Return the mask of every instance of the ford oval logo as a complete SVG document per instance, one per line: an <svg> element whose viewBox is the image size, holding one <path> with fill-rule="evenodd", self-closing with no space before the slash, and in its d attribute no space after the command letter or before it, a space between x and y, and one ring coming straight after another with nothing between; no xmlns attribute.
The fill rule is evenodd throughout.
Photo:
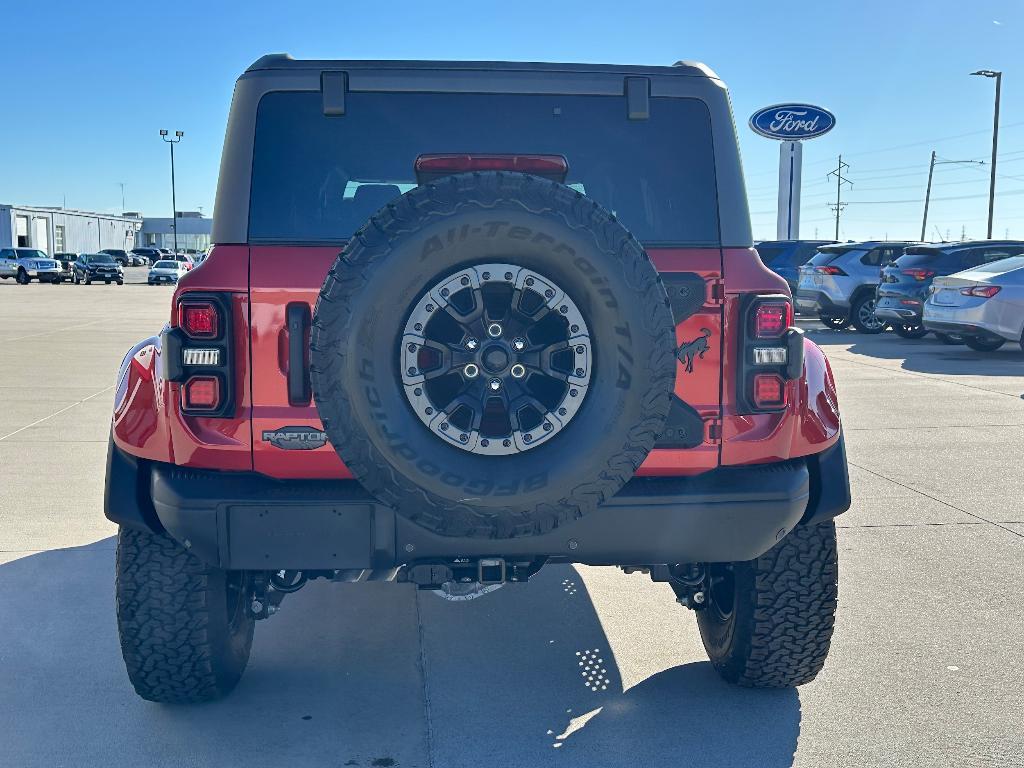
<svg viewBox="0 0 1024 768"><path fill-rule="evenodd" d="M748 122L752 130L765 137L778 140L793 141L815 138L829 132L835 125L835 116L826 109L808 104L780 104L764 108L754 113Z"/></svg>

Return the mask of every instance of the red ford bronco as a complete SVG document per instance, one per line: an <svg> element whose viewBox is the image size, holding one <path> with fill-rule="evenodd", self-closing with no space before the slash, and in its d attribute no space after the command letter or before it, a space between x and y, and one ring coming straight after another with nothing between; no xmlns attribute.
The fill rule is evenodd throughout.
<svg viewBox="0 0 1024 768"><path fill-rule="evenodd" d="M106 480L105 516L119 524L116 596L121 645L129 676L139 696L159 702L196 702L224 695L237 683L248 660L255 625L310 579L401 581L452 599L470 599L508 582L525 582L548 562L617 566L669 584L682 604L694 610L709 657L726 680L748 686L794 686L813 679L828 654L837 597L835 518L851 501L833 374L821 351L795 328L788 285L762 265L754 250L733 119L725 85L706 66L682 62L670 67L448 62L302 61L273 54L257 61L237 80L222 157L210 257L177 283L167 327L129 350L119 371Z"/></svg>

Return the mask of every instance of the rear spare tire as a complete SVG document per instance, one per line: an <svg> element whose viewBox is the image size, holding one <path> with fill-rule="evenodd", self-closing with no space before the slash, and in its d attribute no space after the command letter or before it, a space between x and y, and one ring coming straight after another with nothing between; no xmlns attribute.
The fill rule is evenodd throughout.
<svg viewBox="0 0 1024 768"><path fill-rule="evenodd" d="M330 441L354 476L372 493L421 526L444 535L504 538L541 533L585 514L618 491L633 475L663 429L676 370L673 321L664 288L642 247L612 215L589 198L559 183L518 173L494 172L450 176L414 189L379 211L350 241L328 275L315 309L311 339L312 380L315 403Z"/></svg>

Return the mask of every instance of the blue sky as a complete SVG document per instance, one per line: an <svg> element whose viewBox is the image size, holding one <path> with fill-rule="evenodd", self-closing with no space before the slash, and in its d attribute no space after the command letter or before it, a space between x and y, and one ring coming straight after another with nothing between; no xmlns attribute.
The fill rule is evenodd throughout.
<svg viewBox="0 0 1024 768"><path fill-rule="evenodd" d="M119 212L123 181L128 209L159 216L170 213L168 152L157 135L160 128L186 132L177 152L178 208L212 210L221 145L233 81L246 66L265 52L287 51L298 58L386 58L534 60L669 64L681 58L706 62L729 83L736 114L756 237L774 237L778 147L747 129L747 118L758 107L791 100L822 104L837 114L837 128L804 146L803 237L831 237L835 226L826 202L835 191L824 178L840 151L852 167L840 238L917 238L930 150L944 158L989 160L994 81L967 75L981 67L1004 70L995 235L1024 236L1024 2L1009 0L784 3L734 2L559 0L391 2L183 2L174 3L82 2L15 3L5 10L0 61L4 95L0 135L0 202L70 207ZM987 212L988 166L938 166L929 218L943 235L983 237Z"/></svg>

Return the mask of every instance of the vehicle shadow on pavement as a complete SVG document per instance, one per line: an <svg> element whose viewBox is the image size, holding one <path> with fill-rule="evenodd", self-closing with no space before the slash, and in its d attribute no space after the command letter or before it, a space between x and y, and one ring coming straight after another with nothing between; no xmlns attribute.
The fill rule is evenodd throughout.
<svg viewBox="0 0 1024 768"><path fill-rule="evenodd" d="M706 662L686 663L659 671L623 693L619 670L596 611L578 573L570 566L549 566L526 585L511 585L472 602L454 603L396 584L335 585L317 581L284 601L278 615L258 625L250 666L235 692L223 701L190 707L161 706L140 700L132 691L121 660L115 625L113 593L114 538L89 545L34 554L0 565L0 734L0 765L207 766L464 766L496 765L677 766L790 766L797 745L801 713L796 691L749 691L725 685ZM645 660L645 648L628 648L630 655Z"/></svg>
<svg viewBox="0 0 1024 768"><path fill-rule="evenodd" d="M1017 343L1008 342L995 352L977 352L963 345L949 345L941 342L931 334L921 339L904 339L891 332L874 335L865 335L846 330L808 330L805 335L828 352L828 346L848 346L847 353L883 360L900 360L902 369L915 372L952 375L1021 376L1024 371L1024 354Z"/></svg>

